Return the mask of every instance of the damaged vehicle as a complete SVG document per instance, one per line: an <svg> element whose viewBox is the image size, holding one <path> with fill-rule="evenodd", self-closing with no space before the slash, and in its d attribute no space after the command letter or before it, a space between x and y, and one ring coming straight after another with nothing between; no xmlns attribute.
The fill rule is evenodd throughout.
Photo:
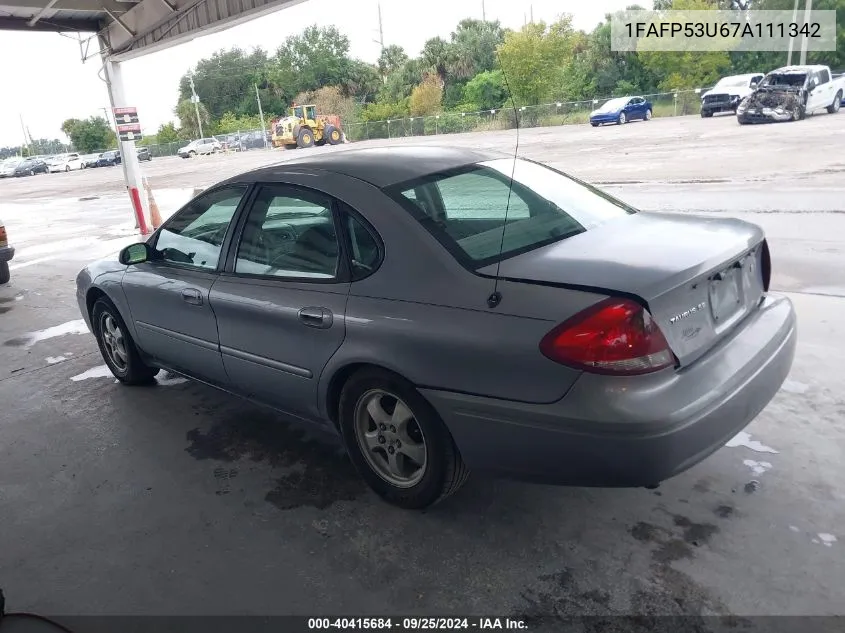
<svg viewBox="0 0 845 633"><path fill-rule="evenodd" d="M800 120L823 109L832 114L839 111L845 90L845 77L832 77L829 67L818 65L812 66L790 66L775 70L766 75L753 92L741 102L737 109L737 119L740 124L794 121Z"/></svg>

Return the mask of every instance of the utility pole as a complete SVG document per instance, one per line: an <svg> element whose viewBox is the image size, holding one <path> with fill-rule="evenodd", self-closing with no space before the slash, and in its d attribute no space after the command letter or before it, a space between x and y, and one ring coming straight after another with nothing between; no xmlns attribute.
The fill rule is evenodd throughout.
<svg viewBox="0 0 845 633"><path fill-rule="evenodd" d="M192 94L191 101L193 102L198 126L199 134L199 138L203 138L203 133L202 124L200 116L199 105L200 100L196 92L192 72L189 76L189 80L191 88Z"/></svg>
<svg viewBox="0 0 845 633"><path fill-rule="evenodd" d="M794 45L795 38L791 36L789 42L788 53L787 66L791 66L793 57ZM792 23L795 24L797 20L798 9L799 5L799 0L794 0L794 7L792 17Z"/></svg>
<svg viewBox="0 0 845 633"><path fill-rule="evenodd" d="M808 45L809 41L807 36L805 35L802 40L800 59L800 64L805 66L806 62ZM805 26L809 24L812 10L812 0L806 0L805 3L804 22L803 23Z"/></svg>
<svg viewBox="0 0 845 633"><path fill-rule="evenodd" d="M486 15L485 0L482 0L482 20L486 22Z"/></svg>
<svg viewBox="0 0 845 633"><path fill-rule="evenodd" d="M19 114L21 125L22 135L23 133L24 144L22 149L26 149L29 155L29 143L27 140L26 130L22 116L22 114ZM21 153L23 156L23 151Z"/></svg>
<svg viewBox="0 0 845 633"><path fill-rule="evenodd" d="M266 149L266 134L265 123L261 101L259 92L257 84L254 84L255 88L257 102L258 104L259 114L261 122L262 138L265 147Z"/></svg>
<svg viewBox="0 0 845 633"><path fill-rule="evenodd" d="M379 44L382 51L384 50L384 43L383 26L381 6L379 2L378 5L379 39L375 42Z"/></svg>
<svg viewBox="0 0 845 633"><path fill-rule="evenodd" d="M533 4L531 4L530 7L530 22L533 26L534 21L533 14Z"/></svg>

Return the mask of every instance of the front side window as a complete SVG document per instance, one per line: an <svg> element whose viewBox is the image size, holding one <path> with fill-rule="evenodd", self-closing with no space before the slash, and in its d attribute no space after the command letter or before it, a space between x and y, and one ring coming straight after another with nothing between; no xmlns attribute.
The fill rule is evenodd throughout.
<svg viewBox="0 0 845 633"><path fill-rule="evenodd" d="M432 176L409 185L399 185L386 190L452 253L470 267L478 268L511 256L576 235L602 224L635 212L632 208L600 191L542 165L519 159L497 159L477 164L458 172Z"/></svg>
<svg viewBox="0 0 845 633"><path fill-rule="evenodd" d="M215 270L218 264L224 239L232 219L247 189L247 185L237 185L213 191L195 199L168 221L159 233L155 243L156 259L169 263L194 267L206 270Z"/></svg>
<svg viewBox="0 0 845 633"><path fill-rule="evenodd" d="M262 189L249 213L238 249L234 273L287 278L301 278L331 280L337 276L340 259L340 251L331 199L316 192L281 186L269 186Z"/></svg>

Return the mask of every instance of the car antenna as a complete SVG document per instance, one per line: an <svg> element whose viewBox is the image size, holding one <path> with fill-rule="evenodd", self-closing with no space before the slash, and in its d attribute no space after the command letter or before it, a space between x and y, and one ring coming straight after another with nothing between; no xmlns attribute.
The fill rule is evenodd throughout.
<svg viewBox="0 0 845 633"><path fill-rule="evenodd" d="M505 233L507 226L509 208L513 187L514 178L519 145L520 130L519 111L516 105L498 50L496 54L509 100L514 113L516 129L516 137L513 161L510 178L506 208L500 241L500 251L496 266L496 270L493 293L488 297L487 301L488 307L493 308L497 307L501 303L502 295L498 290L498 286L502 252L504 244Z"/></svg>

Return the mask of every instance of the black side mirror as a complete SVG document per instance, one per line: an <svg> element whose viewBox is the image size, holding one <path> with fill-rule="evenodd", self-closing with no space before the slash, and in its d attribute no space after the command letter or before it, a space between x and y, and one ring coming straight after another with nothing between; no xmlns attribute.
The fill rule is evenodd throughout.
<svg viewBox="0 0 845 633"><path fill-rule="evenodd" d="M143 263L152 259L152 248L146 243L143 242L130 245L121 250L119 254L119 262L124 265L133 265Z"/></svg>

